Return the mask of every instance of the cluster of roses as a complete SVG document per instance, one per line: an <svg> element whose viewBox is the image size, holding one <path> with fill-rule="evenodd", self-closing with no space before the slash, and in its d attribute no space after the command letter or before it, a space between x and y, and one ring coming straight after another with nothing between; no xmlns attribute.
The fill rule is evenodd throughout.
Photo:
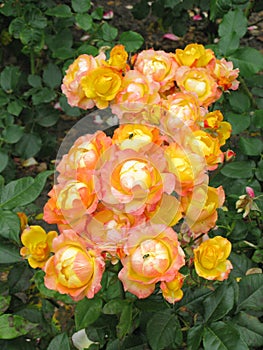
<svg viewBox="0 0 263 350"><path fill-rule="evenodd" d="M111 138L101 131L79 137L57 165L57 182L49 194L50 198L44 208L44 219L49 223L58 225L60 235L53 231L47 234L39 226L29 226L23 232L21 238L24 245L20 253L27 258L31 266L44 268L45 274L45 285L49 288L68 294L76 301L86 296L91 299L101 288L101 280L107 260L113 263L120 261L122 266L118 276L126 290L140 298L146 298L155 290L157 282L164 297L168 302L173 303L181 299L183 294L181 289L185 277L178 271L186 264L184 245L193 248L188 260L193 262L198 275L210 280L223 280L227 278L232 266L228 258L231 248L230 241L220 236L209 239L207 233L216 226L217 210L224 203L224 192L222 187L214 188L209 185L208 171L216 169L229 155L221 150L231 132L231 125L224 121L220 111L209 112L208 107L219 98L223 91L237 88L238 69L234 70L231 62L216 59L213 51L197 44L190 44L183 50L176 50L175 54L152 50L143 51L131 59L131 66L127 62L128 55L123 46L117 45L111 50L109 59L102 53L96 57L85 55L78 57L69 68L63 81L62 89L71 105L86 109L97 106L100 110L109 106L121 123ZM180 231L180 239L173 228Z"/></svg>

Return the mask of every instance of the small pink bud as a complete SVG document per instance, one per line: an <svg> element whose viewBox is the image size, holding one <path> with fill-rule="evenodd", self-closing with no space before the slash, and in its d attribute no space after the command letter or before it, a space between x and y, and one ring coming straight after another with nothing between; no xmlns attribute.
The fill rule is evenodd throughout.
<svg viewBox="0 0 263 350"><path fill-rule="evenodd" d="M163 35L163 39L167 39L169 40L176 41L180 40L180 38L174 34L172 33L167 33Z"/></svg>
<svg viewBox="0 0 263 350"><path fill-rule="evenodd" d="M252 198L256 197L255 196L254 190L250 187L248 186L247 185L246 190L247 194Z"/></svg>
<svg viewBox="0 0 263 350"><path fill-rule="evenodd" d="M202 20L202 16L199 14L195 15L193 17L194 22L195 21L201 21Z"/></svg>
<svg viewBox="0 0 263 350"><path fill-rule="evenodd" d="M111 9L110 11L104 13L103 15L103 19L112 19L114 17L114 13Z"/></svg>

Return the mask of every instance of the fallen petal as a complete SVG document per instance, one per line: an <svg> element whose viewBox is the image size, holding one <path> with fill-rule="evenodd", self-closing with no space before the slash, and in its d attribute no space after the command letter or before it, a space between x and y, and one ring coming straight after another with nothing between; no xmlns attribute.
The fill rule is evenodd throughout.
<svg viewBox="0 0 263 350"><path fill-rule="evenodd" d="M173 41L177 41L181 39L180 38L174 34L172 33L167 33L163 35L164 40L165 39L168 39Z"/></svg>

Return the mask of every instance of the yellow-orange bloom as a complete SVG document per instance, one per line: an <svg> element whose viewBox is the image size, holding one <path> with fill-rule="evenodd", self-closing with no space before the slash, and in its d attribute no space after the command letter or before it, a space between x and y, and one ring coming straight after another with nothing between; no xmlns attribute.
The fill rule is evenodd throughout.
<svg viewBox="0 0 263 350"><path fill-rule="evenodd" d="M191 144L192 150L198 154L199 154L205 158L207 165L208 170L213 170L217 168L219 163L222 163L224 159L224 155L220 148L220 144L218 138L212 136L206 132L202 130L197 130L193 132L194 139Z"/></svg>
<svg viewBox="0 0 263 350"><path fill-rule="evenodd" d="M48 259L49 259L52 248L52 242L55 237L57 237L57 231L51 231L47 233L43 228L37 225L32 226L28 226L22 233L21 238L21 242L25 246L21 248L20 253L23 257L27 259L30 266L34 268L40 267L41 269L45 264Z"/></svg>
<svg viewBox="0 0 263 350"><path fill-rule="evenodd" d="M191 231L197 236L202 233L206 233L215 226L218 217L217 210L219 208L223 205L225 199L225 195L222 186L220 186L217 188L203 185L195 189L193 193L186 196L182 197L181 202L184 209L185 216L186 222L190 228Z"/></svg>
<svg viewBox="0 0 263 350"><path fill-rule="evenodd" d="M204 127L208 129L218 137L219 142L220 146L224 145L227 139L230 137L232 129L231 124L227 122L223 121L223 117L222 113L218 110L214 110L216 111L211 112L206 115L205 116L204 123Z"/></svg>
<svg viewBox="0 0 263 350"><path fill-rule="evenodd" d="M127 66L128 53L125 50L124 46L122 45L117 45L115 46L114 46L110 53L110 57L108 61L108 62L110 66L119 70L124 71L126 70Z"/></svg>
<svg viewBox="0 0 263 350"><path fill-rule="evenodd" d="M117 70L110 67L103 66L94 69L88 72L85 76L80 79L80 84L84 92L86 97L92 99L95 103L98 108L101 109L108 108L109 102L113 100L120 89L122 81L122 77L121 73Z"/></svg>
<svg viewBox="0 0 263 350"><path fill-rule="evenodd" d="M196 94L199 100L200 105L207 107L212 103L216 101L221 96L222 92L218 88L218 86L215 80L210 73L208 69L204 68L193 68L182 66L176 72L176 81L178 85L182 92L191 92Z"/></svg>
<svg viewBox="0 0 263 350"><path fill-rule="evenodd" d="M183 295L183 291L181 290L182 284L183 286L184 277L181 273L177 273L175 277L172 281L168 282L163 281L162 283L161 281L160 287L162 291L163 297L170 303L174 303L182 299Z"/></svg>
<svg viewBox="0 0 263 350"><path fill-rule="evenodd" d="M200 244L198 248L194 249L194 263L196 271L199 276L209 280L217 280L221 281L227 279L231 269L232 269L232 263L227 259L230 254L231 250L231 243L227 239L220 236L217 236Z"/></svg>
<svg viewBox="0 0 263 350"><path fill-rule="evenodd" d="M28 224L28 219L27 215L23 212L18 212L16 214L18 215L20 222L20 226L22 232L27 226Z"/></svg>
<svg viewBox="0 0 263 350"><path fill-rule="evenodd" d="M154 144L161 145L163 141L163 137L161 136L158 129L153 127L144 125L136 124L126 124L118 127L115 131L112 139L114 144L115 142L121 150L128 149L132 149L138 152L142 147L151 146L154 142Z"/></svg>
<svg viewBox="0 0 263 350"><path fill-rule="evenodd" d="M59 291L62 294L69 294L73 299L77 301L84 298L84 297L93 298L95 293L96 293L102 288L100 283L104 269L104 261L100 254L87 242L78 237L73 230L66 230L53 241L54 254L47 262L44 269L46 273L44 280L46 287L50 289Z"/></svg>
<svg viewBox="0 0 263 350"><path fill-rule="evenodd" d="M183 50L181 49L176 49L176 53L175 56L176 60L180 66L199 67L205 67L210 63L215 61L215 57L214 52L210 49L205 49L203 45L194 43L195 44L190 44L186 46Z"/></svg>

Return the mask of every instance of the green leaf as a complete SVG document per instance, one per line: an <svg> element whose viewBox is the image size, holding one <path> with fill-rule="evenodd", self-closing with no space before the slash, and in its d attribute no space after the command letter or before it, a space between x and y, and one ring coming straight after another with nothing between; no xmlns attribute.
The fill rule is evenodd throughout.
<svg viewBox="0 0 263 350"><path fill-rule="evenodd" d="M253 166L251 162L247 161L236 161L232 163L230 163L225 165L221 171L222 174L227 177L232 178L237 178L235 179L244 178L249 178L253 176Z"/></svg>
<svg viewBox="0 0 263 350"><path fill-rule="evenodd" d="M171 311L172 310L168 309L167 310L155 313L150 320L147 325L146 332L147 338L150 345L153 350L161 350L167 347L173 343L176 337L176 333L179 329L181 331L177 318Z"/></svg>
<svg viewBox="0 0 263 350"><path fill-rule="evenodd" d="M194 289L188 288L184 289L184 296L179 302L175 304L175 307L178 308L183 307L190 310L194 312L199 311L197 312L203 313L203 300L208 297L208 295L212 293L211 289L206 288L202 287L204 288L198 288Z"/></svg>
<svg viewBox="0 0 263 350"><path fill-rule="evenodd" d="M232 129L232 134L234 135L239 134L248 128L250 124L250 118L249 114L243 114L241 115L236 113L228 112L230 113L225 113L226 120L231 123Z"/></svg>
<svg viewBox="0 0 263 350"><path fill-rule="evenodd" d="M189 329L187 333L187 340L188 350L198 350L200 349L200 345L203 337L204 330L204 326L202 325L198 325Z"/></svg>
<svg viewBox="0 0 263 350"><path fill-rule="evenodd" d="M14 212L2 210L0 208L0 236L1 236L7 239L20 243L19 234L20 236L20 221L18 217Z"/></svg>
<svg viewBox="0 0 263 350"><path fill-rule="evenodd" d="M84 328L93 323L98 319L102 311L102 300L98 298L90 299L86 298L78 302L75 311L75 319L76 329L77 331Z"/></svg>
<svg viewBox="0 0 263 350"><path fill-rule="evenodd" d="M56 124L58 120L60 115L59 111L55 109L49 104L45 104L37 106L36 111L36 120L35 118L36 123L44 127L48 127L52 126Z"/></svg>
<svg viewBox="0 0 263 350"><path fill-rule="evenodd" d="M242 350L249 350L248 346L245 343L242 339L238 331L231 324L222 322L216 322L209 325L210 326L205 326L203 342L204 350L231 350L235 349Z"/></svg>
<svg viewBox="0 0 263 350"><path fill-rule="evenodd" d="M103 40L111 42L112 41L117 37L118 33L118 29L110 25L107 22L102 25L102 36Z"/></svg>
<svg viewBox="0 0 263 350"><path fill-rule="evenodd" d="M68 18L73 16L73 15L69 6L62 4L64 5L58 5L54 7L48 9L45 13L47 15L62 18Z"/></svg>
<svg viewBox="0 0 263 350"><path fill-rule="evenodd" d="M0 339L11 339L16 338L19 336L27 334L28 332L37 326L37 324L32 323L21 317L16 315L9 314L5 314L0 316Z"/></svg>
<svg viewBox="0 0 263 350"><path fill-rule="evenodd" d="M19 251L17 248L17 246L14 246L9 244L5 244L2 242L1 241L0 250L0 264L11 264L15 263L20 262L22 261L22 257L20 256Z"/></svg>
<svg viewBox="0 0 263 350"><path fill-rule="evenodd" d="M244 312L240 312L237 316L235 316L232 320L235 324L240 332L241 336L245 342L246 342L249 347L263 347L263 325L259 320L259 319Z"/></svg>
<svg viewBox="0 0 263 350"><path fill-rule="evenodd" d="M43 80L47 86L53 89L60 86L61 82L62 76L61 72L57 65L53 64L54 63L50 63L44 68L43 75Z"/></svg>
<svg viewBox="0 0 263 350"><path fill-rule="evenodd" d="M17 101L13 101L9 103L7 109L8 113L12 114L13 115L18 116L21 112L23 109L23 105L20 100L15 100Z"/></svg>
<svg viewBox="0 0 263 350"><path fill-rule="evenodd" d="M219 26L218 32L220 37L221 37L218 44L220 49L224 55L226 55L234 51L238 48L239 44L239 39L244 36L247 30L247 20L245 15L241 9L235 9L234 11L230 11L224 15L222 21Z"/></svg>
<svg viewBox="0 0 263 350"><path fill-rule="evenodd" d="M238 254L232 251L229 257L229 259L231 262L233 266L230 276L236 280L240 280L239 279L244 277L249 269L253 268L254 266L253 262L247 257L244 253Z"/></svg>
<svg viewBox="0 0 263 350"><path fill-rule="evenodd" d="M47 179L54 171L45 171L37 175L35 179L31 177L26 177L15 180L8 183L3 189L0 200L0 207L6 209L12 209L20 206L24 206L32 202L39 196L43 189L45 185Z"/></svg>
<svg viewBox="0 0 263 350"><path fill-rule="evenodd" d="M263 160L262 160L258 162L256 172L255 170L255 174L257 178L259 181L263 181Z"/></svg>
<svg viewBox="0 0 263 350"><path fill-rule="evenodd" d="M222 284L211 294L203 301L204 307L204 321L206 322L217 321L224 317L233 307L234 305L234 290L232 285Z"/></svg>
<svg viewBox="0 0 263 350"><path fill-rule="evenodd" d="M104 306L102 310L103 313L105 314L112 315L121 313L123 309L127 304L127 303L125 300L121 299L115 299L111 300L107 303Z"/></svg>
<svg viewBox="0 0 263 350"><path fill-rule="evenodd" d="M250 106L250 101L249 97L245 94L241 92L237 91L233 91L235 92L231 92L229 96L229 102L233 110L239 113L247 112L249 110ZM239 115L239 119L241 119L244 117Z"/></svg>
<svg viewBox="0 0 263 350"><path fill-rule="evenodd" d="M9 160L8 154L2 151L0 151L0 172L2 172L6 167L8 163L8 158Z"/></svg>
<svg viewBox="0 0 263 350"><path fill-rule="evenodd" d="M9 125L3 132L3 137L6 143L12 144L16 143L20 140L24 133L23 131L24 129L22 126L18 125Z"/></svg>
<svg viewBox="0 0 263 350"><path fill-rule="evenodd" d="M260 311L258 310L263 310L262 296L263 294L263 274L251 274L253 275L248 275L243 277L239 283L239 295L237 308L237 312L241 310L245 310L249 311L254 310Z"/></svg>
<svg viewBox="0 0 263 350"><path fill-rule="evenodd" d="M36 155L40 150L42 145L42 141L39 135L31 133L32 134L26 133L24 133L22 137L16 144L15 150L20 156L26 159L27 159Z"/></svg>
<svg viewBox="0 0 263 350"><path fill-rule="evenodd" d="M256 110L254 113L253 119L254 123L257 128L263 128L263 109L259 109L261 110Z"/></svg>
<svg viewBox="0 0 263 350"><path fill-rule="evenodd" d="M53 338L48 347L47 350L56 350L61 349L66 350L70 350L70 345L68 335L65 333L63 333L58 335L54 338Z"/></svg>
<svg viewBox="0 0 263 350"><path fill-rule="evenodd" d="M76 15L76 24L82 29L86 31L90 30L93 24L93 20L91 16L92 15L86 14L81 13Z"/></svg>
<svg viewBox="0 0 263 350"><path fill-rule="evenodd" d="M261 139L253 137L248 138L246 137L240 137L239 142L239 147L241 151L242 152L247 155L254 156L260 155L263 149L263 142Z"/></svg>
<svg viewBox="0 0 263 350"><path fill-rule="evenodd" d="M82 13L87 12L90 8L91 7L90 0L72 0L71 3L73 10L78 13Z"/></svg>
<svg viewBox="0 0 263 350"><path fill-rule="evenodd" d="M7 93L11 93L16 89L21 73L18 67L10 66L8 66L4 68L0 75L0 84L4 91L6 91Z"/></svg>
<svg viewBox="0 0 263 350"><path fill-rule="evenodd" d="M56 97L56 93L52 89L45 87L42 88L42 89L38 91L32 96L32 100L34 105L38 105L42 103L47 103L53 101Z"/></svg>
<svg viewBox="0 0 263 350"><path fill-rule="evenodd" d="M128 32L123 32L120 36L120 43L124 45L127 52L133 52L138 50L142 45L144 41L144 38L139 34L135 32L131 31L126 31Z"/></svg>
<svg viewBox="0 0 263 350"><path fill-rule="evenodd" d="M29 85L30 85L35 88L41 88L42 86L42 81L40 76L36 75L29 75L28 77L28 81Z"/></svg>
<svg viewBox="0 0 263 350"><path fill-rule="evenodd" d="M130 331L132 326L132 304L129 303L124 306L122 310L119 322L116 328L117 331L117 335L119 339L123 339Z"/></svg>
<svg viewBox="0 0 263 350"><path fill-rule="evenodd" d="M11 298L11 296L9 295L6 296L0 295L0 315L2 315L8 308L10 304Z"/></svg>
<svg viewBox="0 0 263 350"><path fill-rule="evenodd" d="M227 58L232 61L235 67L238 67L240 70L240 74L245 77L250 77L258 72L263 69L263 56L259 51L254 48L250 47L243 47L245 48L240 48L234 52L231 56Z"/></svg>
<svg viewBox="0 0 263 350"><path fill-rule="evenodd" d="M9 273L8 278L8 284L9 288L12 292L12 294L20 292L25 291L29 288L30 288L31 282L31 278L32 278L34 274L32 270L26 262L20 264L16 264ZM36 322L34 320L30 319L28 319L32 322ZM19 276L19 278L16 277Z"/></svg>

